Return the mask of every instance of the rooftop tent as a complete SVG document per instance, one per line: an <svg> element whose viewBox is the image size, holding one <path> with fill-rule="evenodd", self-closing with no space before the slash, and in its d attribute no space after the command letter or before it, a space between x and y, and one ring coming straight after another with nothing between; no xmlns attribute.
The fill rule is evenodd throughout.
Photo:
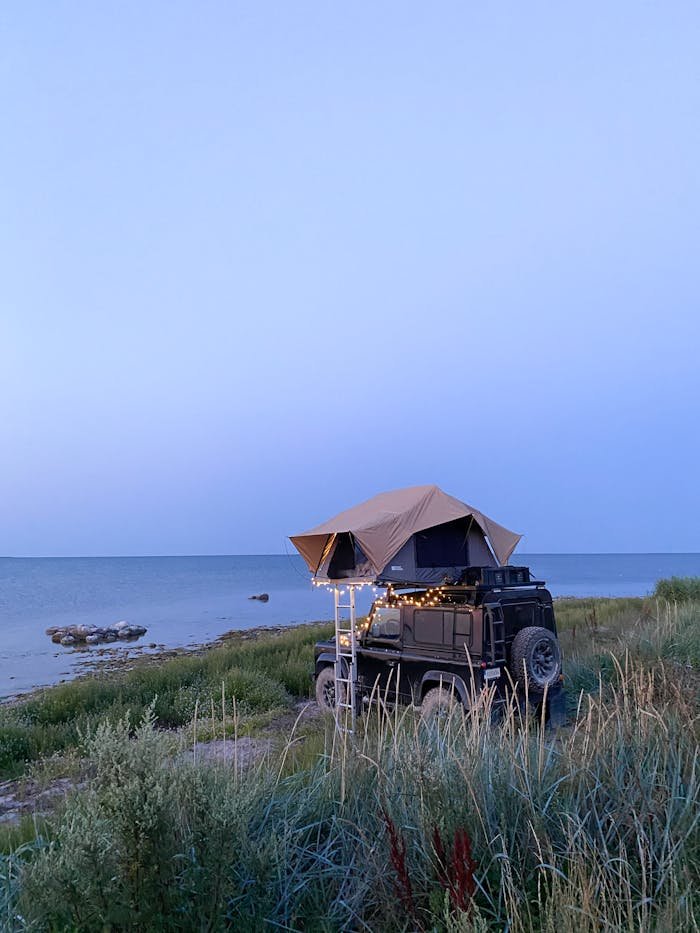
<svg viewBox="0 0 700 933"><path fill-rule="evenodd" d="M319 580L355 580L402 584L437 584L449 577L456 578L467 566L498 566L507 562L521 536L506 529L472 507L446 494L435 485L414 487L382 493L312 529L290 539L304 558L312 573Z"/></svg>

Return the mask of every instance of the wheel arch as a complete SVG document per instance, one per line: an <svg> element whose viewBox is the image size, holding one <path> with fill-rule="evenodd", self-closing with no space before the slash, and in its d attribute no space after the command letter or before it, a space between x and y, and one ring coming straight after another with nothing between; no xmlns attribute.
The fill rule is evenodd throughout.
<svg viewBox="0 0 700 933"><path fill-rule="evenodd" d="M422 703L426 693L431 689L441 686L448 690L453 688L459 699L465 708L469 708L471 705L470 693L464 680L459 674L437 670L426 671L421 680L420 687L420 699Z"/></svg>
<svg viewBox="0 0 700 933"><path fill-rule="evenodd" d="M315 665L315 675L317 676L325 667L334 667L336 660L336 656L334 652L330 651L324 651L316 658ZM347 670L347 663L345 659L341 659L341 663L344 669Z"/></svg>

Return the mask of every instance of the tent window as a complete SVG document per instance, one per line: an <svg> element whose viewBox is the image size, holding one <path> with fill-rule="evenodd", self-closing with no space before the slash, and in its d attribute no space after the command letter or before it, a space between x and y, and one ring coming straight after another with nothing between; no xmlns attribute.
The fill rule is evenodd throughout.
<svg viewBox="0 0 700 933"><path fill-rule="evenodd" d="M419 568L455 567L469 566L468 538L471 519L459 519L455 521L439 525L416 534L416 563Z"/></svg>
<svg viewBox="0 0 700 933"><path fill-rule="evenodd" d="M438 645L443 644L443 612L440 610L416 610L414 614L414 637L416 642L425 644Z"/></svg>
<svg viewBox="0 0 700 933"><path fill-rule="evenodd" d="M345 579L364 575L368 572L369 566L367 558L362 549L349 532L338 535L328 567L328 575L330 579Z"/></svg>
<svg viewBox="0 0 700 933"><path fill-rule="evenodd" d="M328 574L331 579L336 579L342 576L348 575L355 567L355 551L352 540L349 534L339 535L329 566Z"/></svg>

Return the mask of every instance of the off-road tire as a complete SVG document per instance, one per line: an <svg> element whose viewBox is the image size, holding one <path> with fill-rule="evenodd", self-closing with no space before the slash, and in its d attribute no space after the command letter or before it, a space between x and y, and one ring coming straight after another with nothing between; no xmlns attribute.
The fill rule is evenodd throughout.
<svg viewBox="0 0 700 933"><path fill-rule="evenodd" d="M542 627L532 626L524 628L517 633L513 641L511 651L511 672L514 679L521 684L526 677L528 688L542 691L558 682L561 674L561 650L556 636L550 631Z"/></svg>
<svg viewBox="0 0 700 933"><path fill-rule="evenodd" d="M330 665L323 668L316 677L315 690L317 703L322 709L333 712L335 711L336 697L335 671L334 666ZM345 688L342 684L339 689L340 695L340 702L344 702L345 694Z"/></svg>
<svg viewBox="0 0 700 933"><path fill-rule="evenodd" d="M441 718L448 719L452 714L460 705L460 701L454 690L444 687L436 687L427 691L421 703L421 718L424 723L431 723Z"/></svg>

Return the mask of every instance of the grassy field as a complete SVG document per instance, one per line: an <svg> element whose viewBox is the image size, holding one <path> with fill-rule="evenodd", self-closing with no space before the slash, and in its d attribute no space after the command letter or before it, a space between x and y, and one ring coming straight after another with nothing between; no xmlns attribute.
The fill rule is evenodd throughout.
<svg viewBox="0 0 700 933"><path fill-rule="evenodd" d="M361 930L510 931L698 930L700 869L698 744L700 663L700 604L692 599L670 603L663 600L564 600L557 605L573 724L554 735L512 709L499 726L491 725L488 707L428 730L409 709L367 715L355 740L338 740L329 722L305 726L252 765L206 763L196 758L197 741L254 730L309 693L313 643L319 632L307 628L138 669L105 681L89 680L46 690L2 712L0 739L5 773L46 781L61 773L79 774L81 785L53 814L3 833L0 867L0 928L10 930Z"/></svg>
<svg viewBox="0 0 700 933"><path fill-rule="evenodd" d="M332 632L332 626L322 624L292 629L256 640L244 641L234 638L201 654L184 655L157 663L145 658L131 670L104 676L95 675L36 692L27 698L0 708L0 779L19 775L26 769L26 763L79 746L83 735L100 722L117 723L127 715L136 724L149 710L162 728L176 729L191 722L197 711L206 716L213 702L220 713L223 694L226 714L230 716L236 706L239 725L244 729L253 727L260 722L260 715L274 713L289 706L293 697L310 696L313 665L312 646L317 639Z"/></svg>

